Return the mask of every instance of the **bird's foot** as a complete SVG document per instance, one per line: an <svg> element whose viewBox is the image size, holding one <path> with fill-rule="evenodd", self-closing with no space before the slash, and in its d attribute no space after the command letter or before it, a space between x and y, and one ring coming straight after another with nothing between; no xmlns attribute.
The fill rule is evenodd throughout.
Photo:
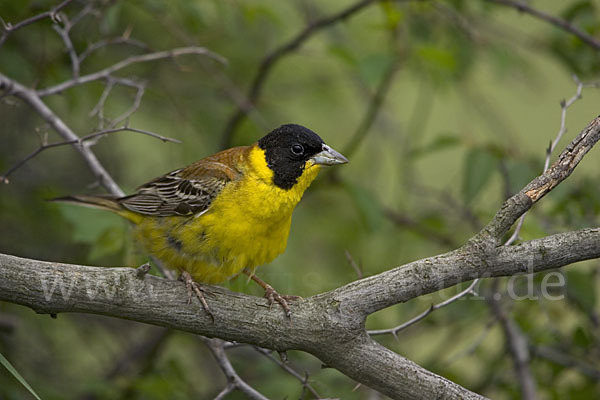
<svg viewBox="0 0 600 400"><path fill-rule="evenodd" d="M188 298L187 305L191 304L192 298L194 294L198 298L204 309L214 322L215 318L204 296L204 290L202 286L197 282L193 278L188 272L184 271L181 274L180 279L185 283L188 294Z"/></svg>
<svg viewBox="0 0 600 400"><path fill-rule="evenodd" d="M290 301L299 300L303 299L299 296L287 295L281 295L270 285L265 283L265 287L264 288L265 292L264 296L267 300L270 308L274 302L279 303L282 307L287 317L291 319L291 311L287 302Z"/></svg>
<svg viewBox="0 0 600 400"><path fill-rule="evenodd" d="M302 300L302 297L298 296L285 295L281 295L270 285L250 272L249 270L244 270L244 273L248 275L253 280L261 286L265 291L264 297L266 298L270 307L275 302L279 303L283 309L287 317L291 320L291 311L287 301Z"/></svg>

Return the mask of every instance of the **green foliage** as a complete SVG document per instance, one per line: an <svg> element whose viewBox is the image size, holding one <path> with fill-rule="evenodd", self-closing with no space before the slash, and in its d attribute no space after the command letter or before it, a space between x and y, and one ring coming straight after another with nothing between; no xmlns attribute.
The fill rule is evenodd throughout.
<svg viewBox="0 0 600 400"><path fill-rule="evenodd" d="M250 144L279 123L296 122L312 128L337 150L345 147L363 121L375 91L393 61L399 68L364 140L337 174L322 173L295 212L287 252L257 272L282 293L310 296L355 280L357 275L345 256L347 250L366 277L419 258L436 255L464 242L495 213L507 194L517 192L542 170L548 141L557 133L560 121L559 100L574 95L573 73L586 80L600 79L600 53L567 32L490 2L449 0L434 2L376 2L353 16L317 32L273 66L250 115L233 135L232 144ZM140 107L127 123L184 141L181 146L130 133L108 135L91 147L108 171L127 192L152 178L219 150L223 131L234 109L244 102L252 80L265 56L291 40L310 23L340 11L353 2L330 2L137 0L97 3L98 13L86 16L70 33L78 54L100 39L129 35L155 51L191 45L203 45L228 59L226 68L196 55L130 66L115 75L148 81ZM144 339L147 326L101 317L63 314L55 321L10 304L0 304L0 323L7 316L17 321L13 332L0 330L0 352L14 361L43 398L213 398L226 384L211 356L195 338L182 333L171 334L148 361L132 360L131 368L110 379L108 372ZM134 245L126 222L106 212L44 202L49 198L67 194L103 192L77 153L69 146L47 150L16 171L0 189L0 252L55 261L112 266L137 266L148 260ZM382 343L435 372L490 397L504 400L521 396L502 332L483 297L491 295L491 282L483 281L476 290L482 296L458 301L399 333L399 340L381 336ZM507 278L498 284L508 312L534 345L545 345L596 366L599 349L597 327L600 283L596 261L567 268L563 300L509 300ZM600 189L597 183L597 153L594 149L571 176L530 211L520 235L525 240L558 232L599 225ZM13 33L0 49L0 73L41 89L71 78L70 60L48 19ZM0 174L33 150L47 133L49 143L63 140L25 105L7 96L0 98L1 133ZM301 398L302 384L248 347L228 352L240 376L270 398ZM575 369L537 357L530 363L542 398L599 398L597 382ZM88 116L106 87L98 81L43 99L80 136L97 130L101 120ZM302 375L306 370L321 396L363 400L372 397L367 387L352 390L356 384L303 352L289 352L291 365ZM593 36L600 34L597 1L554 0L530 4L562 17ZM451 288L374 314L366 323L371 329L394 327L462 290ZM600 91L585 88L583 99L568 110L567 133L552 157L599 112ZM84 75L147 50L125 44L113 44L93 52L80 66ZM57 1L2 1L0 17L13 23L49 9ZM115 87L106 100L105 116L111 118L128 110L135 96L135 89ZM10 374L0 374L0 398L21 399L24 389ZM261 296L261 290L242 277L225 284L232 289ZM84 2L73 2L64 11L71 20L82 9ZM518 278L515 288L519 294L528 292L528 280ZM531 281L538 297L545 274ZM384 211L393 210L406 219L398 223Z"/></svg>
<svg viewBox="0 0 600 400"><path fill-rule="evenodd" d="M572 36L566 35L562 32L554 32L551 42L551 49L564 64L582 78L596 77L597 73L600 68L600 55L598 51L591 48L580 39ZM589 0L575 1L566 6L562 14L563 18L581 29L592 37L597 37L600 30L600 11L597 2Z"/></svg>

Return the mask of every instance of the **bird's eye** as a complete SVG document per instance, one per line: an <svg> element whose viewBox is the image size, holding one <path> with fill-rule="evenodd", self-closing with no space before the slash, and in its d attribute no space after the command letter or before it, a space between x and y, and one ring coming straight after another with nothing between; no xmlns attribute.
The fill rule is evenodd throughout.
<svg viewBox="0 0 600 400"><path fill-rule="evenodd" d="M302 145L298 144L293 144L291 147L291 152L295 155L301 155L304 151L304 149Z"/></svg>

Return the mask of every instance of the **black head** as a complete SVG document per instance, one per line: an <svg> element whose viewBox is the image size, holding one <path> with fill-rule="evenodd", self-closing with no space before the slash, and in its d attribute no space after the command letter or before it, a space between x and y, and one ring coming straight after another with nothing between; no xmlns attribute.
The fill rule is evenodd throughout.
<svg viewBox="0 0 600 400"><path fill-rule="evenodd" d="M330 149L318 135L312 131L302 126L294 124L286 124L274 130L262 138L258 142L258 146L265 151L267 165L274 173L273 181L275 185L283 189L290 189L297 183L297 179L302 175L307 161L327 149Z"/></svg>

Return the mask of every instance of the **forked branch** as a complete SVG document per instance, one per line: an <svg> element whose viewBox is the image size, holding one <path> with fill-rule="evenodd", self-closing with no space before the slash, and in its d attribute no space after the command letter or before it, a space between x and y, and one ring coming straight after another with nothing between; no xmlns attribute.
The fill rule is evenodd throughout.
<svg viewBox="0 0 600 400"><path fill-rule="evenodd" d="M280 351L295 349L307 351L352 378L394 398L406 399L425 398L482 398L468 390L417 365L373 341L365 331L366 316L386 307L477 278L508 276L520 273L534 273L567 265L579 261L600 257L600 228L591 228L554 235L521 243L513 246L499 246L499 240L522 213L571 174L583 157L600 138L600 117L593 120L566 148L551 167L505 203L489 225L464 246L451 252L413 262L376 275L353 282L332 291L291 303L293 319L289 322L279 308L268 308L267 300L228 291L219 287L205 288L215 319L214 323L198 304L190 307L185 306L186 293L182 283L147 275L140 277L133 268L101 268L44 262L0 254L0 300L26 305L41 313L77 312L92 313L129 319L237 342L244 342Z"/></svg>

